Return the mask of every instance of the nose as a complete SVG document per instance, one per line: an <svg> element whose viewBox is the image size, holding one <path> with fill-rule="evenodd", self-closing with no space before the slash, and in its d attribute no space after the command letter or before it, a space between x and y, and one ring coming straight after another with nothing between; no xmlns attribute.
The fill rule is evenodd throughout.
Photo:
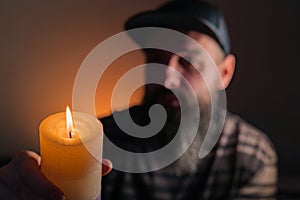
<svg viewBox="0 0 300 200"><path fill-rule="evenodd" d="M179 87L181 83L180 68L178 60L179 60L179 56L175 54L171 55L168 62L168 65L165 71L165 75L164 86L169 89L175 89Z"/></svg>

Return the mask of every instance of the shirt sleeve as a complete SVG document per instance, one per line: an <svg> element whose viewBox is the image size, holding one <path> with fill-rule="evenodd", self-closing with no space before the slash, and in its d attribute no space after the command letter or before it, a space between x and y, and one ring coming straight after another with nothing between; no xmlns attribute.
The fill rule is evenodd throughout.
<svg viewBox="0 0 300 200"><path fill-rule="evenodd" d="M246 131L240 137L240 141L245 141L238 147L239 151L249 155L251 159L244 163L244 167L253 172L253 176L250 177L245 184L244 184L239 188L236 200L254 200L252 199L261 200L271 200L276 199L277 191L278 174L277 161L277 155L273 145L269 138L263 133L257 130L253 129ZM246 141L251 144L251 146L244 143ZM261 163L258 165L254 163Z"/></svg>
<svg viewBox="0 0 300 200"><path fill-rule="evenodd" d="M271 200L276 199L277 187L277 167L273 165L266 165L261 168L249 182L239 190L238 198L235 198L240 200L245 199L260 199Z"/></svg>

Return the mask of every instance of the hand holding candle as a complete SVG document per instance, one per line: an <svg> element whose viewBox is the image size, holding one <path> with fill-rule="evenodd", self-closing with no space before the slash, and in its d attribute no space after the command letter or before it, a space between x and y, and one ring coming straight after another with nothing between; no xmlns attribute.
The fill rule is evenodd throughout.
<svg viewBox="0 0 300 200"><path fill-rule="evenodd" d="M46 118L40 125L40 151L42 160L41 163L41 169L48 179L58 186L64 193L66 197L66 200L94 200L100 197L101 179L101 165L100 161L102 154L102 141L103 137L102 126L97 118L83 113L74 112L74 122L70 111L66 111L66 113L57 113Z"/></svg>

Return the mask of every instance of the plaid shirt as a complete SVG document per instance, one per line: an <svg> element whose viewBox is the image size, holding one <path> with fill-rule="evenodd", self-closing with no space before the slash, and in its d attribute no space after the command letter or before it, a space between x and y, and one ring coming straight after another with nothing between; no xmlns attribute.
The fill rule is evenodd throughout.
<svg viewBox="0 0 300 200"><path fill-rule="evenodd" d="M261 199L275 199L277 188L277 157L272 144L266 135L235 115L228 113L223 130L218 142L212 151L204 158L199 160L197 171L192 174L177 176L165 169L144 173L128 173L114 170L109 174L103 177L102 184L102 193L101 195L103 200L151 200L155 199L162 200L181 200L197 199L201 200L218 199L222 200L229 199L246 200ZM139 146L148 146L141 142L130 139L118 128L111 116L101 119L106 135L116 144L122 146ZM142 112L140 107L135 107L130 110L133 118L140 116ZM105 146L104 148L104 158L105 156Z"/></svg>

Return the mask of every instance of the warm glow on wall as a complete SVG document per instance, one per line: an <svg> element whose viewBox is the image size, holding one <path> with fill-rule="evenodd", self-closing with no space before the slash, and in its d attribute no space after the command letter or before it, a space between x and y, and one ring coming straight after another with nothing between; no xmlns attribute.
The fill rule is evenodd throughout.
<svg viewBox="0 0 300 200"><path fill-rule="evenodd" d="M61 1L50 1L46 3L41 1L0 1L1 23L1 43L0 66L1 113L5 113L0 118L2 128L0 145L1 149L0 156L7 156L24 149L39 151L38 125L46 115L64 110L66 104L72 105L72 91L76 74L82 62L93 48L106 39L122 31L127 18L143 10L155 8L166 0L148 1L137 1L133 4L131 0L115 1L104 0L91 2L79 1L73 3ZM103 116L111 113L110 102L111 90L117 79L131 67L142 62L142 57L135 54L113 63L111 67L101 81L106 85L98 89L96 96L96 108L98 116ZM138 103L139 97L132 97L131 105ZM118 95L120 107L126 105ZM142 92L137 92L137 96L141 96ZM18 121L18 127L14 122Z"/></svg>
<svg viewBox="0 0 300 200"><path fill-rule="evenodd" d="M111 64L107 69L104 74L101 78L97 89L96 100L96 111L98 116L104 116L108 115L114 110L119 110L128 107L127 103L128 99L122 98L122 94L117 94L118 98L117 105L113 108L111 108L111 98L113 90L115 85L122 75L134 67L143 64L144 60L143 52L139 51L134 51L120 57ZM133 95L129 101L129 106L135 105L140 103L144 92L143 88L139 88ZM136 79L144 80L144 74L137 74Z"/></svg>

